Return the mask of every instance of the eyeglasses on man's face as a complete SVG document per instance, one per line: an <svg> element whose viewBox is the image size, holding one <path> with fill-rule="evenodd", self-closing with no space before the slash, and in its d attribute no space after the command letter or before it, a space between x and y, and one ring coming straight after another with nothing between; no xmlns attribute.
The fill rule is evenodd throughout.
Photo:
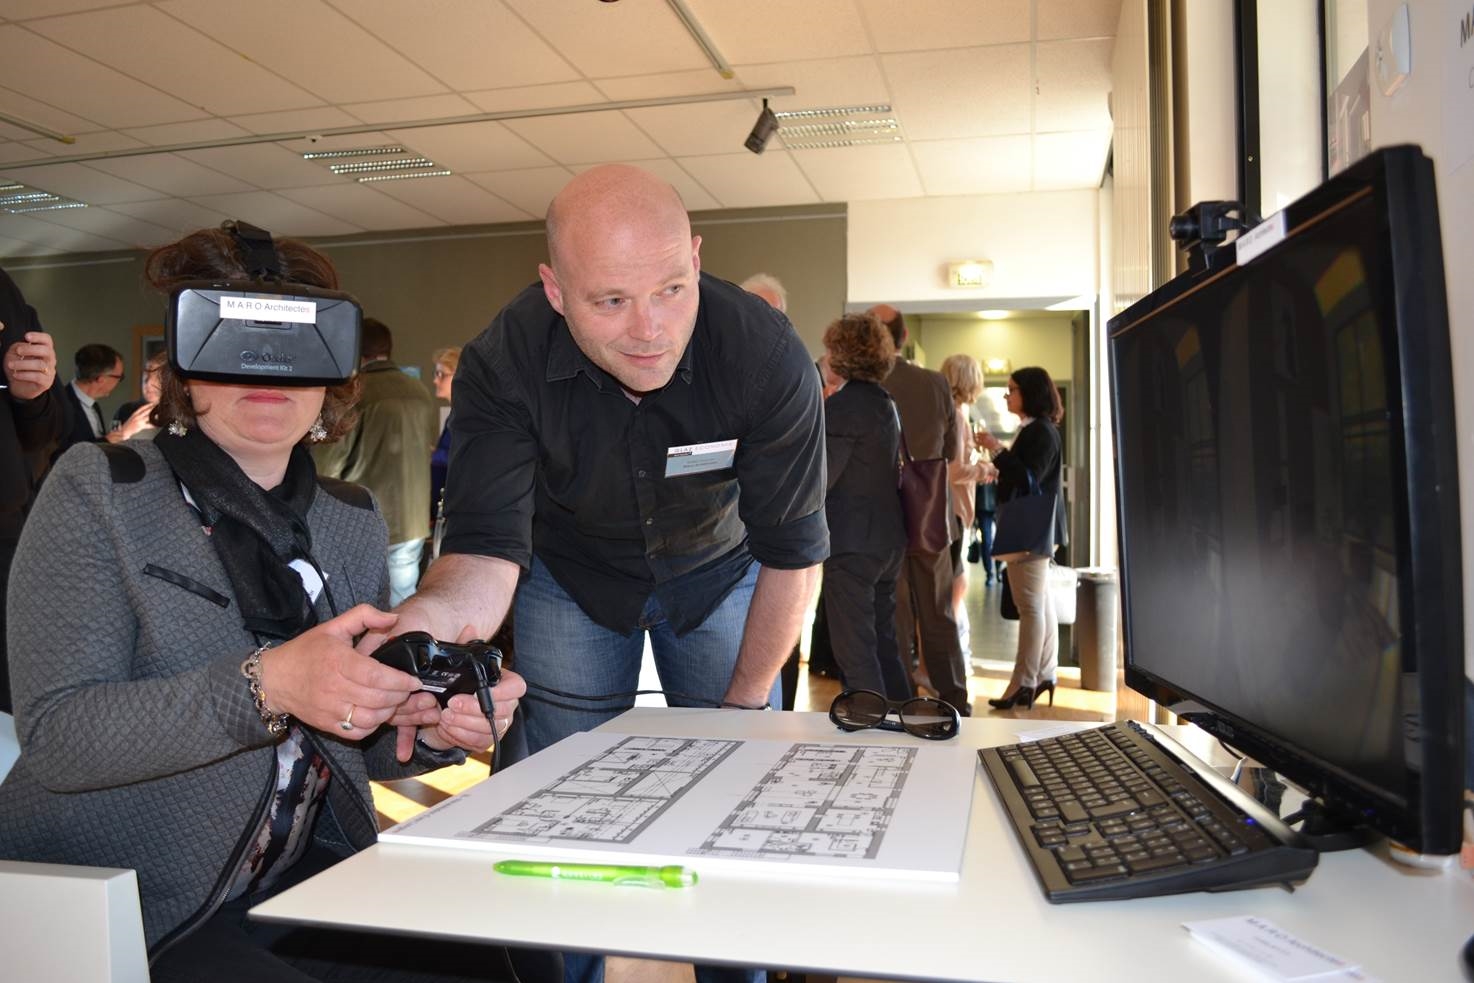
<svg viewBox="0 0 1474 983"><path fill-rule="evenodd" d="M956 736L959 731L959 716L956 709L944 701L925 697L918 697L898 702L889 701L883 694L869 690L844 690L833 700L829 712L830 720L842 730L855 731L872 728L906 733L928 740L945 740ZM893 711L897 720L889 719Z"/></svg>

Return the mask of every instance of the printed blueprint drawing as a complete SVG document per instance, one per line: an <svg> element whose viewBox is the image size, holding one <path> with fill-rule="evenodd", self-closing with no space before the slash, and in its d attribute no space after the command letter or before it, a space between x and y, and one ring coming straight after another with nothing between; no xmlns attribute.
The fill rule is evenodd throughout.
<svg viewBox="0 0 1474 983"><path fill-rule="evenodd" d="M603 729L575 734L380 834L380 843L439 847L572 862L696 865L702 874L719 870L738 874L855 877L887 876L911 880L956 881L961 864L973 791L980 780L974 748L936 745L885 735L874 741L775 740L620 733Z"/></svg>
<svg viewBox="0 0 1474 983"><path fill-rule="evenodd" d="M915 757L914 748L795 744L783 755L739 807L731 813L694 853L718 856L779 857L788 855L875 859Z"/></svg>
<svg viewBox="0 0 1474 983"><path fill-rule="evenodd" d="M469 832L470 837L552 838L628 844L740 745L738 741L631 736L625 739Z"/></svg>

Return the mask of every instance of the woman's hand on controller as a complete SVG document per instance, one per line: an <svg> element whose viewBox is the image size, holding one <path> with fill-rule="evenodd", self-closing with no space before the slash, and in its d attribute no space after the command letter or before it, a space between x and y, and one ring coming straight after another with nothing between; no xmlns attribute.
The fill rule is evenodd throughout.
<svg viewBox="0 0 1474 983"><path fill-rule="evenodd" d="M348 740L361 740L392 717L420 688L419 678L389 667L353 650L354 639L366 631L385 631L395 624L396 616L363 604L313 628L291 640L261 653L261 687L270 710L287 713L308 726Z"/></svg>

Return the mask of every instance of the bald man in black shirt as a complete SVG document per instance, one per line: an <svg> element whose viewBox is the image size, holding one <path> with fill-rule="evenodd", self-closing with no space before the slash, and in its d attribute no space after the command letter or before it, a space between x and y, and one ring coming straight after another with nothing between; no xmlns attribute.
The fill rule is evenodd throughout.
<svg viewBox="0 0 1474 983"><path fill-rule="evenodd" d="M699 245L675 189L642 170L616 165L585 171L560 192L547 215L551 263L463 352L456 378L443 553L402 611L397 631L420 626L443 638L490 635L503 619L521 578L515 621L518 669L530 682L595 695L634 689L647 630L664 686L711 701L758 707L776 699L775 676L797 636L828 541L825 521L822 404L819 382L804 346L783 315L734 285L700 273ZM570 711L525 704L531 750L608 719L616 710Z"/></svg>

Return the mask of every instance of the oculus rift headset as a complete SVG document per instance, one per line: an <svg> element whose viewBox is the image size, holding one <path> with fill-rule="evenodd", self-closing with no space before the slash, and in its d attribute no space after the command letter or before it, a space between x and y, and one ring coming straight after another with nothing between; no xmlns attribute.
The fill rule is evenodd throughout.
<svg viewBox="0 0 1474 983"><path fill-rule="evenodd" d="M251 280L246 281L198 280L179 283L170 291L166 320L167 349L171 366L184 378L273 386L306 386L335 385L346 381L358 368L362 309L350 294L282 280L280 259L270 233L241 221L226 221L221 227L233 236Z"/></svg>

